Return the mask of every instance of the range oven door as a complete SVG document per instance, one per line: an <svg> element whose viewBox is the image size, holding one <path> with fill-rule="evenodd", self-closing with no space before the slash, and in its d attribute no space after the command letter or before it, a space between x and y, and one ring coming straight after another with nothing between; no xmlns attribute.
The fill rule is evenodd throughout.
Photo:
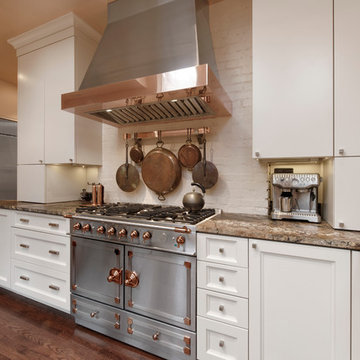
<svg viewBox="0 0 360 360"><path fill-rule="evenodd" d="M119 308L123 308L123 253L124 249L121 245L73 236L72 238L71 281L71 289L72 293L78 295L107 304L115 306Z"/></svg>
<svg viewBox="0 0 360 360"><path fill-rule="evenodd" d="M196 275L196 258L188 256L181 255L155 250L150 250L141 248L126 246L125 249L125 309L135 313L141 314L155 319L190 330L195 331Z"/></svg>

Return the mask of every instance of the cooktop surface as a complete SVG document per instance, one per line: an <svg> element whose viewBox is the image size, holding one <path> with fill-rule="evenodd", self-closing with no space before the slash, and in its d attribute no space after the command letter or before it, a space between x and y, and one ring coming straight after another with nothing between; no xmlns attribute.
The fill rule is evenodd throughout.
<svg viewBox="0 0 360 360"><path fill-rule="evenodd" d="M137 220L135 219L153 221L164 221L177 223L196 224L209 217L215 214L215 209L204 209L195 212L187 211L185 208L176 206L151 205L147 204L126 203L112 203L99 206L90 206L86 205L76 208L76 213L79 215L89 215L101 218L102 217L108 217L132 219Z"/></svg>

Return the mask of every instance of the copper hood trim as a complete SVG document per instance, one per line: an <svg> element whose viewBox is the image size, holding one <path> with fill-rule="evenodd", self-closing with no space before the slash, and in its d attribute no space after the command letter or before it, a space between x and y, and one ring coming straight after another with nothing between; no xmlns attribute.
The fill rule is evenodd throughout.
<svg viewBox="0 0 360 360"><path fill-rule="evenodd" d="M90 88L62 95L62 109L91 119L104 122L114 126L123 126L145 122L162 122L172 120L181 120L212 117L225 117L231 115L231 102L228 96L220 85L216 77L207 64L205 64L167 72Z"/></svg>

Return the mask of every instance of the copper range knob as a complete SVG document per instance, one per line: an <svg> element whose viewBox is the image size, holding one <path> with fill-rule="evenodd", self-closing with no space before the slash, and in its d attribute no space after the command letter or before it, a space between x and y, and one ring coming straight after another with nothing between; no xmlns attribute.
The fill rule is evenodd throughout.
<svg viewBox="0 0 360 360"><path fill-rule="evenodd" d="M139 237L139 232L137 230L133 230L130 235L132 240Z"/></svg>
<svg viewBox="0 0 360 360"><path fill-rule="evenodd" d="M185 242L185 237L181 235L176 238L177 246L179 249L181 244L182 246Z"/></svg>
<svg viewBox="0 0 360 360"><path fill-rule="evenodd" d="M110 227L107 232L107 234L111 236L115 235L116 229L114 227Z"/></svg>
<svg viewBox="0 0 360 360"><path fill-rule="evenodd" d="M126 237L127 235L127 230L123 228L123 230L122 228L119 232L119 237Z"/></svg>
<svg viewBox="0 0 360 360"><path fill-rule="evenodd" d="M80 223L76 223L73 225L73 229L76 230L80 230L81 228L81 224Z"/></svg>
<svg viewBox="0 0 360 360"><path fill-rule="evenodd" d="M85 233L86 232L91 231L91 226L89 224L85 224L82 229Z"/></svg>
<svg viewBox="0 0 360 360"><path fill-rule="evenodd" d="M106 233L105 232L105 227L103 226L99 226L97 229L97 233L102 234Z"/></svg>
<svg viewBox="0 0 360 360"><path fill-rule="evenodd" d="M150 232L146 231L145 233L144 231L143 238L144 242L145 242L151 239L152 236Z"/></svg>

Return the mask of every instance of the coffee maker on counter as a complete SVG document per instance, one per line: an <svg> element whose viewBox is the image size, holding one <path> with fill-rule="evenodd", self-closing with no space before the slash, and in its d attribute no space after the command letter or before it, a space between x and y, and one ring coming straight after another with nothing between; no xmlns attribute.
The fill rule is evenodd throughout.
<svg viewBox="0 0 360 360"><path fill-rule="evenodd" d="M274 173L272 176L272 186L273 196L271 216L272 219L282 219L305 220L316 223L321 223L321 217L318 212L318 188L320 184L320 175L313 173Z"/></svg>

